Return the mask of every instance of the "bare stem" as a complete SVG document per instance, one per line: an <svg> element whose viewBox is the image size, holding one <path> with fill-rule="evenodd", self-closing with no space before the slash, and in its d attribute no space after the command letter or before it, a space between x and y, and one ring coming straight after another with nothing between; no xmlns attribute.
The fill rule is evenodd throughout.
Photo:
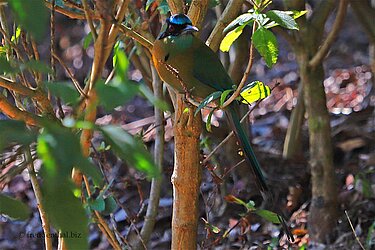
<svg viewBox="0 0 375 250"><path fill-rule="evenodd" d="M31 154L30 148L28 145L25 151L25 160L29 163L27 169L28 167L28 171L30 179L37 203L37 205L41 220L42 224L43 231L45 236L44 238L45 246L46 250L51 250L53 249L52 244L52 238L47 236L51 235L49 220L48 220L43 204L42 200L43 200L41 189L35 172L33 161Z"/></svg>
<svg viewBox="0 0 375 250"><path fill-rule="evenodd" d="M89 6L87 0L82 0L82 2L86 19L90 28L91 32L94 42L96 41L98 35L97 34L96 30L94 26L93 21L89 12Z"/></svg>
<svg viewBox="0 0 375 250"><path fill-rule="evenodd" d="M346 15L347 6L348 4L348 0L341 0L340 2L335 21L331 30L327 37L317 52L314 56L309 62L309 66L312 67L316 67L319 63L320 65L322 61L329 51L329 50L336 38L340 30L343 23L343 21Z"/></svg>
<svg viewBox="0 0 375 250"><path fill-rule="evenodd" d="M349 223L352 230L353 234L355 237L355 238L359 245L360 245L361 249L365 250L365 249L360 240L356 232L355 231L355 230L352 223L346 210L344 211Z"/></svg>

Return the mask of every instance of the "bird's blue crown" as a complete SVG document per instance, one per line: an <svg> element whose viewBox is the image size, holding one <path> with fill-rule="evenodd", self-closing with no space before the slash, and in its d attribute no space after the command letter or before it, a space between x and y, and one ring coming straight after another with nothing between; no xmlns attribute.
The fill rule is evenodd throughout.
<svg viewBox="0 0 375 250"><path fill-rule="evenodd" d="M179 25L186 25L184 24L192 25L192 22L188 16L184 14L176 14L171 16L166 20L169 22L169 23Z"/></svg>

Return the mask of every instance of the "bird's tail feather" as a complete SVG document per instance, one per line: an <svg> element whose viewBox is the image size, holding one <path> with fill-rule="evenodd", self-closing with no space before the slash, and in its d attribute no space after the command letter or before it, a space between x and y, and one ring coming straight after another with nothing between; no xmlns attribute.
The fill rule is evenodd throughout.
<svg viewBox="0 0 375 250"><path fill-rule="evenodd" d="M269 188L267 184L263 173L260 165L251 146L250 142L240 122L239 112L239 107L238 103L234 102L226 109L226 114L234 132L239 142L244 153L245 158L247 162L251 165L251 168L256 178L257 185L261 192L263 198L266 202L270 202L273 206L273 195ZM294 240L293 234L291 233L284 216L280 209L276 209L278 210L277 214L280 222L289 240L293 242Z"/></svg>

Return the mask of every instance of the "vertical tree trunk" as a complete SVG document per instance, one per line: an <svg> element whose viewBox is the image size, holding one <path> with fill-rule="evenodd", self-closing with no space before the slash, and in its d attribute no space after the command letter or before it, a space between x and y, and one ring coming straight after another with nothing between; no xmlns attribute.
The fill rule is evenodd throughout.
<svg viewBox="0 0 375 250"><path fill-rule="evenodd" d="M309 216L309 233L312 241L319 242L326 242L336 225L337 213L337 194L333 161L333 153L331 141L331 134L329 114L326 105L326 99L323 82L324 78L324 72L322 64L318 65L316 68L312 68L307 65L307 60L303 59L299 61L301 81L303 85L305 106L308 117L308 123L310 143L310 158L312 190L312 198ZM307 58L306 54L302 54L302 58Z"/></svg>
<svg viewBox="0 0 375 250"><path fill-rule="evenodd" d="M173 196L172 235L172 245L171 249L184 249L188 250L197 248L198 211L198 200L201 177L199 137L201 133L201 115L194 116L195 108L189 108L189 112L184 112L186 106L181 97L177 97L177 109L174 128L175 148L175 162L174 171L172 176L173 192Z"/></svg>

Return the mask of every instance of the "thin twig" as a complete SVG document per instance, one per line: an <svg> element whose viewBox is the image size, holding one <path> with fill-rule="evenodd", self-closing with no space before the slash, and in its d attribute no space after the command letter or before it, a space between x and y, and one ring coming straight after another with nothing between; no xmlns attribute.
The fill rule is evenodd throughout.
<svg viewBox="0 0 375 250"><path fill-rule="evenodd" d="M57 54L54 53L52 54L53 58L57 59L57 60L59 63L65 70L68 74L70 78L71 79L74 86L79 93L83 96L87 98L87 97L83 90L80 86L79 82L74 76L72 72L69 68L65 63Z"/></svg>
<svg viewBox="0 0 375 250"><path fill-rule="evenodd" d="M152 42L151 42L140 34L132 29L122 24L120 24L119 27L122 32L126 35L132 38L138 42L143 46L149 50L150 51L152 51L153 46Z"/></svg>
<svg viewBox="0 0 375 250"><path fill-rule="evenodd" d="M346 210L344 211L348 221L352 230L353 234L355 237L355 238L362 249L365 250L365 249L356 233L352 223Z"/></svg>
<svg viewBox="0 0 375 250"><path fill-rule="evenodd" d="M89 6L87 0L82 0L82 2L86 19L88 24L90 28L94 43L96 40L98 35L97 34L96 30L94 26L93 21L89 12Z"/></svg>
<svg viewBox="0 0 375 250"><path fill-rule="evenodd" d="M252 40L251 42L249 52L249 60L245 71L241 81L234 93L228 98L220 108L223 109L231 104L240 94L246 82L251 69L253 64L253 59L254 59L253 55L254 51L254 46ZM252 36L255 32L256 28L256 23L254 22L252 32Z"/></svg>

